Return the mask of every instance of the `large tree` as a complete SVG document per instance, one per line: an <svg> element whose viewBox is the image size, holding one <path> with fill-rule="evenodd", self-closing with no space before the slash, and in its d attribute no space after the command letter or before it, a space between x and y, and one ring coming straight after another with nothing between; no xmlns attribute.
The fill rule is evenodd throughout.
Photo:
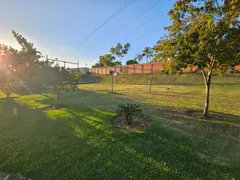
<svg viewBox="0 0 240 180"><path fill-rule="evenodd" d="M0 54L3 58L4 60L1 64L9 71L11 68L17 74L17 78L24 82L31 83L31 78L37 67L41 67L48 66L48 62L40 61L41 55L41 54L35 47L34 49L34 45L21 35L17 33L14 31L11 32L21 47L21 49L17 50L11 47L6 45L0 44Z"/></svg>
<svg viewBox="0 0 240 180"><path fill-rule="evenodd" d="M121 62L121 60L128 52L130 48L130 43L126 42L128 43L125 43L125 44L123 47L121 43L117 43L116 47L112 47L110 48L110 52L115 58L115 59L119 58L118 62Z"/></svg>
<svg viewBox="0 0 240 180"><path fill-rule="evenodd" d="M177 69L186 67L189 65L197 66L200 71L202 72L206 89L206 94L205 105L203 113L204 117L208 116L209 106L209 98L212 75L214 71L225 71L230 67L240 63L240 22L239 24L240 2L236 0L178 0L170 11L169 15L172 22L171 26L167 27L168 33L169 33L167 38L161 40L155 47L160 55L166 59L171 59L173 68Z"/></svg>
<svg viewBox="0 0 240 180"><path fill-rule="evenodd" d="M40 61L41 53L34 47L33 43L27 41L23 36L19 34L12 30L13 35L21 46L21 50L17 50L11 47L6 45L0 44L0 54L1 58L0 67L0 89L6 93L7 98L9 98L13 88L16 84L21 83L25 87L28 92L32 92L27 85L31 85L31 89L37 87L42 87L51 86L55 89L61 86L64 81L68 80L68 71L59 71L59 67L52 67L52 63L45 61ZM57 96L59 100L59 95L57 95Z"/></svg>

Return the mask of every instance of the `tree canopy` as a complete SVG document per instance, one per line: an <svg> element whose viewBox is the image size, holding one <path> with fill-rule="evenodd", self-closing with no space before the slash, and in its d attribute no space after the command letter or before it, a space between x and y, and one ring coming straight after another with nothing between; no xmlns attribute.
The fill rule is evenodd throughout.
<svg viewBox="0 0 240 180"><path fill-rule="evenodd" d="M143 58L143 55L140 53L139 53L137 54L136 55L135 60L139 60L137 61L141 62Z"/></svg>
<svg viewBox="0 0 240 180"><path fill-rule="evenodd" d="M5 92L7 97L9 97L12 91L13 86L14 86L21 82L26 86L27 88L29 84L33 90L37 87L50 86L57 86L63 83L63 81L67 81L69 76L68 72L64 69L60 69L58 66L52 67L53 64L48 61L44 61L40 60L42 56L40 52L34 47L34 45L21 35L12 30L13 35L21 47L21 49L17 50L9 46L0 43L0 55L2 60L0 65L0 88Z"/></svg>
<svg viewBox="0 0 240 180"><path fill-rule="evenodd" d="M99 61L92 66L95 67L111 67L115 66L122 65L121 60L128 52L130 48L130 44L128 43L127 43L123 46L119 43L115 46L117 47L111 47L110 49L110 53L99 56ZM116 59L119 58L119 60Z"/></svg>
<svg viewBox="0 0 240 180"><path fill-rule="evenodd" d="M126 63L126 65L137 64L138 64L138 61L136 60L128 60Z"/></svg>
<svg viewBox="0 0 240 180"><path fill-rule="evenodd" d="M115 57L110 54L104 54L104 55L99 57L99 64L100 64L105 67L111 67L119 64L119 62L115 61Z"/></svg>
<svg viewBox="0 0 240 180"><path fill-rule="evenodd" d="M111 54L116 56L120 58L124 57L124 54L125 56L128 52L130 48L130 44L127 42L123 47L121 43L117 43L116 47L112 47L110 48L110 52Z"/></svg>
<svg viewBox="0 0 240 180"><path fill-rule="evenodd" d="M146 61L147 63L149 59L150 61L153 56L153 52L151 47L145 47L145 50L144 48L142 56L145 57L146 57Z"/></svg>
<svg viewBox="0 0 240 180"><path fill-rule="evenodd" d="M240 5L239 0L227 0L223 1L213 0L178 0L174 5L174 7L170 10L169 15L172 22L171 26L167 27L168 35L167 37L161 39L154 48L159 55L166 60L171 58L173 68L179 69L180 68L184 68L190 65L196 66L201 70L204 77L206 88L206 100L204 112L204 116L208 116L209 94L212 72L215 71L225 71L230 67L240 63L240 25L239 21Z"/></svg>

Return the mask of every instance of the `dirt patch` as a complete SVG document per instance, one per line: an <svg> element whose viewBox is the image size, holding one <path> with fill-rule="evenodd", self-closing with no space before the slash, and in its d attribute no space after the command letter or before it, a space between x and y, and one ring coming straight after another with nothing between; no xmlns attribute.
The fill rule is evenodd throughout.
<svg viewBox="0 0 240 180"><path fill-rule="evenodd" d="M132 121L131 125L128 125L124 116L120 115L115 116L112 120L112 124L114 128L118 128L128 130L130 131L143 130L149 127L150 122L150 118L147 116L141 113L132 117Z"/></svg>
<svg viewBox="0 0 240 180"><path fill-rule="evenodd" d="M53 107L53 105L50 106L48 106L41 109L44 111L55 110L64 109L62 108L67 108L70 106L66 105L58 105L57 107Z"/></svg>

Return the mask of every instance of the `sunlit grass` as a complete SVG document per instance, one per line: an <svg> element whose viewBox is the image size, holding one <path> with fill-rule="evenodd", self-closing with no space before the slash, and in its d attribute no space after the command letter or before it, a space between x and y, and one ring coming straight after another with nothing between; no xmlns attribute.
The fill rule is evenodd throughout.
<svg viewBox="0 0 240 180"><path fill-rule="evenodd" d="M34 95L24 96L19 96L19 97L16 101L21 104L23 104L29 107L30 108L43 108L49 106L49 102L53 102L54 101L50 99L54 97L52 94L32 94Z"/></svg>
<svg viewBox="0 0 240 180"><path fill-rule="evenodd" d="M204 103L205 99L205 89L204 85L188 86L184 86L180 85L176 86L168 85L154 85L152 88L152 93L150 94L148 85L136 85L114 84L114 91L118 94L123 97L130 98L141 103L162 107L177 108L182 108L199 110L203 110ZM212 86L210 94L210 110L222 113L232 114L236 115L240 115L239 106L240 108L240 96L236 95L240 93L240 85L232 86L220 86L216 85ZM105 94L111 92L111 87L106 84L87 84L81 88L87 90L92 90Z"/></svg>
<svg viewBox="0 0 240 180"><path fill-rule="evenodd" d="M43 108L53 104L53 94L35 94L18 97L6 105L4 100L0 100L0 172L20 173L36 179L143 179L227 179L240 178L240 152L240 128L238 123L240 115L239 109L239 98L235 95L240 93L240 86L213 86L211 94L211 114L218 113L227 121L216 121L185 117L180 114L168 113L165 109L186 109L202 110L204 94L204 89L203 85L177 86L162 85L153 87L153 94L148 94L148 85L115 85L114 90L119 94L109 94L111 86L102 84L83 85L81 92L62 93L60 103L69 107L55 110ZM115 116L118 103L132 102L141 104L144 112L152 119L150 128L142 131L132 132L112 128L111 119ZM12 117L1 119L4 115L9 115L8 109L16 105L21 113L20 118ZM227 123L229 117L231 122Z"/></svg>

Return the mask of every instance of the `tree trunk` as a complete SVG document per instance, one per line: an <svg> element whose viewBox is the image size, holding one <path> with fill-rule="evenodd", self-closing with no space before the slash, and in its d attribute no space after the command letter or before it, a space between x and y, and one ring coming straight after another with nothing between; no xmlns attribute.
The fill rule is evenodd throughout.
<svg viewBox="0 0 240 180"><path fill-rule="evenodd" d="M207 75L206 73L202 71L204 76L205 83L206 93L205 100L205 104L203 114L204 117L208 117L209 113L209 109L210 95L211 78L211 73L210 71Z"/></svg>
<svg viewBox="0 0 240 180"><path fill-rule="evenodd" d="M126 118L126 121L128 125L131 125L132 121L131 123L131 117L129 116L124 117Z"/></svg>
<svg viewBox="0 0 240 180"><path fill-rule="evenodd" d="M56 97L54 104L54 107L52 108L57 109L59 100L59 94L61 93L57 92Z"/></svg>
<svg viewBox="0 0 240 180"><path fill-rule="evenodd" d="M11 90L9 85L7 85L6 89L5 87L6 98L9 99L10 99Z"/></svg>
<svg viewBox="0 0 240 180"><path fill-rule="evenodd" d="M206 91L205 104L203 114L204 117L207 117L208 116L209 108L209 102L210 98L209 100L210 90L210 84L207 84L206 87Z"/></svg>
<svg viewBox="0 0 240 180"><path fill-rule="evenodd" d="M10 94L9 89L6 89L6 98L9 99L10 98Z"/></svg>

